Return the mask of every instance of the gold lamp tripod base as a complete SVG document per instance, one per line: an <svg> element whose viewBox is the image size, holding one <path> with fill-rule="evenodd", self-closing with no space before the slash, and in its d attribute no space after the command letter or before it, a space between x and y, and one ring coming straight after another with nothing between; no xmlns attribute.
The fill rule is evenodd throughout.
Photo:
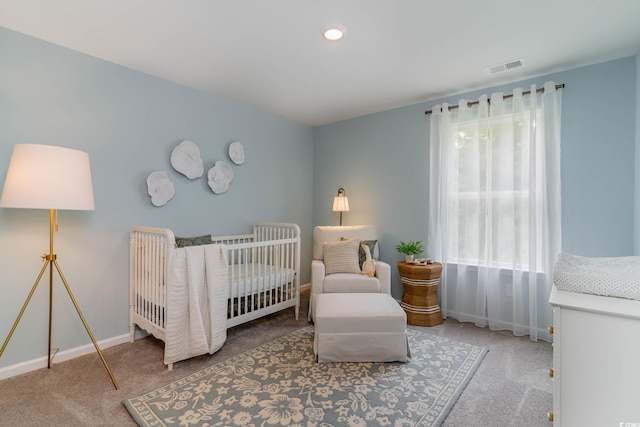
<svg viewBox="0 0 640 427"><path fill-rule="evenodd" d="M49 267L49 303L48 352L47 367L51 368L51 350L52 316L53 280L53 270L54 266L86 330L101 360L109 375L116 390L120 389L97 343L76 301L56 259L58 257L53 252L54 214L54 210L50 208L50 242L49 253L42 256L45 262L32 288L9 333L0 350L0 357L1 357L16 328L40 281L47 267Z"/></svg>

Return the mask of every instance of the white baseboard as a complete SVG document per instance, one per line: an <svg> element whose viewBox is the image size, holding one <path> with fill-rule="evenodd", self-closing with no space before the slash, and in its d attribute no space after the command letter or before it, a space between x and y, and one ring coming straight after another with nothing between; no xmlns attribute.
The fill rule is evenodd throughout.
<svg viewBox="0 0 640 427"><path fill-rule="evenodd" d="M0 380L5 379L47 367L47 355L39 358L9 366L0 369ZM53 364L64 361L95 352L96 352L94 345L91 343L86 345L63 351L57 353L53 359ZM124 343L129 342L129 333L97 342L101 351L107 348Z"/></svg>
<svg viewBox="0 0 640 427"><path fill-rule="evenodd" d="M0 380L5 379L47 367L47 357L44 356L39 358L9 366L0 369ZM91 342L90 344L56 353L52 363L61 362L95 352L95 348ZM129 342L129 333L97 342L101 350L117 345ZM134 340L150 335L147 332L136 328ZM310 289L310 283L300 285L300 291L306 291Z"/></svg>

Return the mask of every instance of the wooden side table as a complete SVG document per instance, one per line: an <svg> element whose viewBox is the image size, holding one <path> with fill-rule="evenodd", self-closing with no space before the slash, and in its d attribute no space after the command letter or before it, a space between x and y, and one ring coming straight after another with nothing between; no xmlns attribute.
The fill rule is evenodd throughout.
<svg viewBox="0 0 640 427"><path fill-rule="evenodd" d="M400 304L406 313L408 324L418 326L434 326L442 323L443 321L436 294L442 271L442 264L438 263L434 263L425 265L418 265L408 264L402 260L397 264L404 290L401 303Z"/></svg>

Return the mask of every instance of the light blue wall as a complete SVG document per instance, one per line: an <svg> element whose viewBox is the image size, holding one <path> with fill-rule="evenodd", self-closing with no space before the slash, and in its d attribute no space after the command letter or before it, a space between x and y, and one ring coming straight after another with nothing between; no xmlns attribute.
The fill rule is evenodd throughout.
<svg viewBox="0 0 640 427"><path fill-rule="evenodd" d="M514 87L535 83L540 86L549 79L565 85L562 102L562 173L563 251L585 256L621 256L634 254L634 219L636 128L636 57L631 57L554 74L522 82L454 96L368 116L314 128L314 224L337 224L338 218L331 210L331 200L340 186L345 187L352 210L344 214L344 225L370 223L378 226L381 240L381 258L394 265L402 257L393 250L400 240L427 240L428 196L428 152L429 118L423 113L439 102L456 104L460 98L475 100L480 94L498 91L511 92ZM392 288L394 296L401 297L402 291L397 270L393 267Z"/></svg>
<svg viewBox="0 0 640 427"><path fill-rule="evenodd" d="M313 128L224 99L189 89L14 32L0 28L0 178L3 184L12 148L17 143L60 145L88 152L91 160L96 210L82 212L60 211L60 230L55 236L59 263L97 340L110 338L128 333L128 231L134 225L170 227L179 235L249 233L253 223L260 221L295 222L303 229L302 265L309 265L311 248L313 172ZM40 255L48 251L48 211L41 210L0 209L0 340L4 340L42 265ZM228 160L226 149L230 141L242 141L246 152L246 163L233 167L235 177L228 192L220 195L213 194L203 179L190 181L172 170L169 161L170 151L184 139L192 140L199 146L207 171L215 160ZM47 280L46 275L0 361L0 368L46 355L47 345ZM64 350L91 343L62 286L56 283L54 290L54 345ZM153 207L146 193L146 176L156 170L168 171L176 186L176 195L165 207ZM302 283L309 282L309 271L303 270Z"/></svg>

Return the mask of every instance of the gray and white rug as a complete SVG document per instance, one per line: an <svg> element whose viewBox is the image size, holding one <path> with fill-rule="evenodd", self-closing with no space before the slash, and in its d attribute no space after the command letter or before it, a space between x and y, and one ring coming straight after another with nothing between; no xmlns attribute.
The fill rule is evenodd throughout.
<svg viewBox="0 0 640 427"><path fill-rule="evenodd" d="M342 426L358 427L363 426L439 426L443 421L474 374L487 352L484 348L434 335L413 329L408 330L412 359L407 363L316 363L313 352L313 327L309 326L293 332L149 392L122 400L129 412L140 426L265 426L321 427Z"/></svg>

